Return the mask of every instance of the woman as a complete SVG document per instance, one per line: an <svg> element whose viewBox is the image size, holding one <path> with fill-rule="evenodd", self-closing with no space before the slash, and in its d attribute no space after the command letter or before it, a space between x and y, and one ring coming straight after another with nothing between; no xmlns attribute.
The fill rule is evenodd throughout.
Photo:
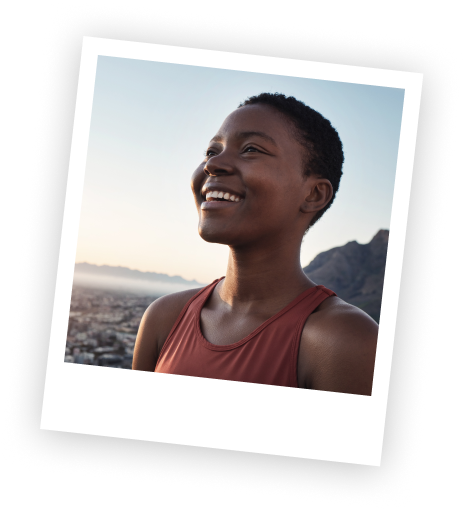
<svg viewBox="0 0 464 511"><path fill-rule="evenodd" d="M303 236L332 204L342 175L343 153L338 133L324 117L293 97L264 93L247 100L228 116L210 143L204 160L193 174L191 184L199 215L199 234L206 242L226 244L230 249L226 276L201 289L186 291L165 296L152 303L142 319L134 351L133 369L365 395L371 395L378 326L367 314L337 297L333 292L311 281L301 269L300 250Z"/></svg>

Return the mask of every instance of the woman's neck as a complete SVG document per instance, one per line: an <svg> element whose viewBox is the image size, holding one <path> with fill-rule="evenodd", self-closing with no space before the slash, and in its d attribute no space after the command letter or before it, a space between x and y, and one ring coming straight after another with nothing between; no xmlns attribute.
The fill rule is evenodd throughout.
<svg viewBox="0 0 464 511"><path fill-rule="evenodd" d="M303 272L300 262L300 246L282 244L276 247L231 248L229 255L226 277L217 288L221 299L234 309L241 309L282 308L302 292L315 285Z"/></svg>

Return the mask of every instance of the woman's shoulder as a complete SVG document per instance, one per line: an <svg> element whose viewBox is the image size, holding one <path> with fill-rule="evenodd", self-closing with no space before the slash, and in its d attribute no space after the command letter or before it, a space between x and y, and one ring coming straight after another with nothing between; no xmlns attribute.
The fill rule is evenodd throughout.
<svg viewBox="0 0 464 511"><path fill-rule="evenodd" d="M192 298L205 288L195 288L169 294L162 296L153 301L147 308L146 313L149 317L156 316L160 313L169 315L170 316L177 311L180 313L183 308L191 298Z"/></svg>
<svg viewBox="0 0 464 511"><path fill-rule="evenodd" d="M377 339L378 329L378 324L367 314L359 308L348 303L337 296L333 296L326 299L307 320L305 326L302 338L307 342L314 344L322 344L325 350L331 349L335 351L354 350L358 347L375 344Z"/></svg>
<svg viewBox="0 0 464 511"><path fill-rule="evenodd" d="M141 321L138 332L134 350L133 369L149 371L153 371L155 367L158 356L171 330L182 311L189 301L204 288L195 288L162 296L151 303L146 310Z"/></svg>
<svg viewBox="0 0 464 511"><path fill-rule="evenodd" d="M157 333L157 337L161 337L167 336L178 317L187 303L204 288L195 288L162 296L151 303L145 312L142 322L156 329Z"/></svg>

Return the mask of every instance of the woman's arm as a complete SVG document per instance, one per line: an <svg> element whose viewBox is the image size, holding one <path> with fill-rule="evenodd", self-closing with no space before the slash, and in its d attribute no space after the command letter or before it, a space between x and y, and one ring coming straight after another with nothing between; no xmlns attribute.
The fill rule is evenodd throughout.
<svg viewBox="0 0 464 511"><path fill-rule="evenodd" d="M354 394L371 395L377 342L378 326L376 322L361 310L345 302L337 297L333 297L326 300L321 309L311 315L308 319L302 334L298 364L298 377L300 386L311 389Z"/></svg>

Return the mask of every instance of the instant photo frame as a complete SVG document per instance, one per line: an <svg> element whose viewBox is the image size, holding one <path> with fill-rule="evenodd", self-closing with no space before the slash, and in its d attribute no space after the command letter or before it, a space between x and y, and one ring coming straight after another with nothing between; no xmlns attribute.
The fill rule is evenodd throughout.
<svg viewBox="0 0 464 511"><path fill-rule="evenodd" d="M401 274L421 91L422 78L420 74L259 56L91 38L84 38L78 89L58 269L41 425L43 429L261 453L380 466ZM88 149L98 56L103 56L314 79L404 89L404 98L391 217L389 240L372 396L365 396L163 374L64 363L64 356Z"/></svg>

